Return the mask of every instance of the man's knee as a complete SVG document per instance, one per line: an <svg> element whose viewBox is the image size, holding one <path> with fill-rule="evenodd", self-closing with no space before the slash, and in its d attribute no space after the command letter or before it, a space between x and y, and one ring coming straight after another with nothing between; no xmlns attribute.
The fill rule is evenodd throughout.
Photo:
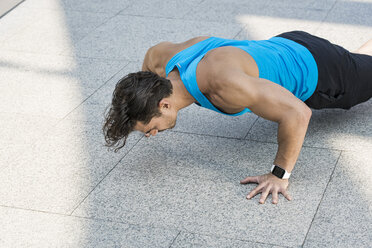
<svg viewBox="0 0 372 248"><path fill-rule="evenodd" d="M367 55L372 56L372 39L368 41L364 44L358 49L353 53L363 54Z"/></svg>

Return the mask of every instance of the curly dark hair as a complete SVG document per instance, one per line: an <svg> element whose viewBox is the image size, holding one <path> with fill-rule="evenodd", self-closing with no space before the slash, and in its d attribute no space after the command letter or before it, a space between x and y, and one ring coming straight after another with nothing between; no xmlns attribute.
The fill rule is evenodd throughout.
<svg viewBox="0 0 372 248"><path fill-rule="evenodd" d="M142 121L145 125L149 123L153 117L157 117L161 116L158 105L161 100L171 95L173 91L172 83L169 80L149 71L141 71L129 74L120 79L116 85L113 94L112 103L106 108L105 115L105 122L103 127L103 131L106 143L105 146L115 148L115 153L125 145L128 135L133 131L137 121ZM119 144L121 140L123 144Z"/></svg>

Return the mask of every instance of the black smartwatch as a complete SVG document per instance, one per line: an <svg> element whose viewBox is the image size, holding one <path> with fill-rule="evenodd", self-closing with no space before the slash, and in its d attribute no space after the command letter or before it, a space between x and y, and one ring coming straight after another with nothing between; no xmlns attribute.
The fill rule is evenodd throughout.
<svg viewBox="0 0 372 248"><path fill-rule="evenodd" d="M288 179L290 177L291 173L288 172L284 169L274 164L273 165L271 169L271 173L281 179Z"/></svg>

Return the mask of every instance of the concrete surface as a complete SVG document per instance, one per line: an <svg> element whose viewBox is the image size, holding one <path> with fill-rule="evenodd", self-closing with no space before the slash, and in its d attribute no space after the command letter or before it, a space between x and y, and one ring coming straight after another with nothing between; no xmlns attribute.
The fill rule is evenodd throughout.
<svg viewBox="0 0 372 248"><path fill-rule="evenodd" d="M255 185L242 185L238 182L247 176L269 172L277 148L275 124L249 113L239 117L229 117L195 106L180 111L176 128L147 139L139 131L130 135L125 148L115 153L106 150L101 129L105 109L110 102L116 82L128 73L140 70L147 47L162 41L180 42L195 36L205 35L239 39L266 39L285 31L302 30L324 37L352 51L356 49L372 37L372 0L366 0L303 0L299 1L281 0L246 1L212 0L173 1L91 0L27 0L0 19L0 90L1 94L0 117L0 224L0 247L281 247L370 247L372 242L372 100L346 111L342 110L314 110L302 151L291 178L289 191L294 200L288 201L280 195L278 205L271 204L271 195L263 206L258 203L258 196L249 201L245 197Z"/></svg>

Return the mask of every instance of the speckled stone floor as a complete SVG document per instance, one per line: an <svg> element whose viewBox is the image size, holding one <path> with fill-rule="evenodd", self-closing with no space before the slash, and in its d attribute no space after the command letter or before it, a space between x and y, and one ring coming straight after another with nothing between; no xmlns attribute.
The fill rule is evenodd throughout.
<svg viewBox="0 0 372 248"><path fill-rule="evenodd" d="M303 0L299 1L279 0L245 1L213 0L149 0L26 0L0 19L0 227L0 247L256 247L372 247L372 100L346 111L342 110L314 110L304 145L290 181L289 191L293 198L290 202L280 196L279 204L272 205L270 196L266 204L260 205L257 197L251 200L244 198L255 185L242 185L238 182L247 176L266 173L270 168L276 152L276 124L250 114L237 117L226 117L195 105L180 111L176 128L147 139L139 132L131 134L125 147L118 154L106 150L101 129L105 107L110 103L113 88L118 80L128 73L140 70L146 49L161 41L181 42L196 36L206 35L233 39L266 39L285 31L302 30L321 36L352 51L356 49L372 37L372 0Z"/></svg>

